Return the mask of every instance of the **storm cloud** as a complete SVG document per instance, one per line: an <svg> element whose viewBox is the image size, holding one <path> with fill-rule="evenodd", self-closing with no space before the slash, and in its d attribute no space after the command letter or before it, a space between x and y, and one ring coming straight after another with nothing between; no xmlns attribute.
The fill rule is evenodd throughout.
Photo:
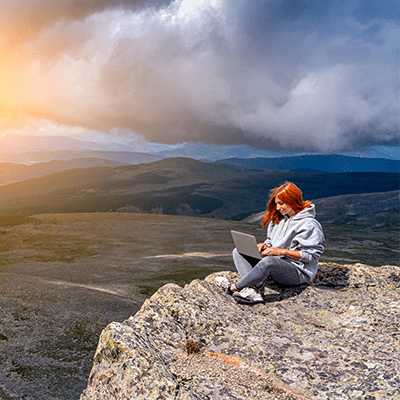
<svg viewBox="0 0 400 400"><path fill-rule="evenodd" d="M3 117L2 130L17 120L26 118L45 119L58 124L107 132L136 133L150 141L164 143L197 142L217 144L246 144L257 148L318 151L340 151L376 144L397 144L399 139L398 97L399 93L398 9L393 1L296 1L282 0L229 2L224 0L132 1L39 0L29 1L4 1L0 7L1 39L0 105L7 111L8 118Z"/></svg>

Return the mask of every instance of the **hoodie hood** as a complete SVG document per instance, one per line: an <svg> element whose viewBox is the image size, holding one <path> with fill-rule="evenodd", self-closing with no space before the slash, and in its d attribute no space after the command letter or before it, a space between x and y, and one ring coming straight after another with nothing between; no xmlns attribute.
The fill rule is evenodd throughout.
<svg viewBox="0 0 400 400"><path fill-rule="evenodd" d="M284 217L285 220L291 219L293 221L301 220L305 218L315 218L316 214L315 205L313 204L312 203L309 207L299 212L291 217L285 216Z"/></svg>

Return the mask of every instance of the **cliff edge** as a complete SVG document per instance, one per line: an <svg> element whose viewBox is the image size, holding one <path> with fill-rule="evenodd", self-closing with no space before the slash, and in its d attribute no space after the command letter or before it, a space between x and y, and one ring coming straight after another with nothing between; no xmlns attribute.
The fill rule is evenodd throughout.
<svg viewBox="0 0 400 400"><path fill-rule="evenodd" d="M256 399L297 400L304 399L355 400L392 399L399 395L400 380L399 327L400 302L399 297L400 267L386 266L375 268L362 264L348 265L321 263L317 277L312 284L294 288L282 287L267 282L265 303L252 306L241 305L214 284L215 275L224 275L236 280L237 274L230 272L213 273L204 280L195 280L183 288L174 284L165 285L146 301L138 313L122 323L112 322L101 334L88 384L79 400L118 399Z"/></svg>

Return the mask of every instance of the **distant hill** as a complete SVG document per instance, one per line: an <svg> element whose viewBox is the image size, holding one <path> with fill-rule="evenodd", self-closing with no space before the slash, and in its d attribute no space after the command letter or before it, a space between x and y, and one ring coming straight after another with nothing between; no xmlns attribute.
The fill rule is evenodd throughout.
<svg viewBox="0 0 400 400"><path fill-rule="evenodd" d="M271 169L298 170L309 169L335 173L348 172L391 172L400 173L400 161L381 158L370 158L354 157L332 154L330 155L308 155L288 157L268 158L231 158L219 160L216 162L251 168Z"/></svg>
<svg viewBox="0 0 400 400"><path fill-rule="evenodd" d="M389 172L400 173L400 161L381 158L372 158L352 157L332 154L334 155L309 155L285 157L267 158L232 158L222 159L214 162L250 168L284 170L309 173L326 172L340 173L343 172ZM122 164L137 164L153 162L167 158L188 158L186 157L175 157L162 153L155 154L129 151L73 150L33 151L17 153L6 153L1 148L0 157L0 162L16 163L29 165L40 162L48 162L54 160L62 160L66 161L81 158L92 158L116 161ZM198 159L198 156L193 156L192 159Z"/></svg>
<svg viewBox="0 0 400 400"><path fill-rule="evenodd" d="M68 170L29 180L0 187L0 215L31 214L61 212L92 212L107 211L144 212L211 217L236 220L241 220L249 215L263 210L268 199L269 190L287 180L293 181L302 189L305 198L313 199L348 194L394 191L400 189L400 175L395 173L302 173L286 171L247 168L218 163L207 163L185 158L171 158L147 164L89 168Z"/></svg>
<svg viewBox="0 0 400 400"><path fill-rule="evenodd" d="M94 158L82 158L78 159L74 159L66 161L56 160L44 163L37 163L30 166L27 166L23 164L5 163L0 163L0 185L10 184L34 178L43 176L62 171L78 168L86 168L104 166L112 167L124 165L125 164L117 161Z"/></svg>
<svg viewBox="0 0 400 400"><path fill-rule="evenodd" d="M21 153L4 153L0 152L0 162L6 162L26 164L30 164L40 162L48 162L54 160L71 160L81 158L92 158L108 160L120 162L122 164L137 164L151 162L163 159L164 157L147 153L124 151L107 151L85 150L74 151L70 150L60 150L56 151L32 151Z"/></svg>
<svg viewBox="0 0 400 400"><path fill-rule="evenodd" d="M362 225L372 227L400 227L400 190L381 193L369 193L342 195L318 199L314 199L313 202L316 206L317 218L322 224L349 225ZM266 211L254 214L244 219L243 222L254 223L260 223Z"/></svg>

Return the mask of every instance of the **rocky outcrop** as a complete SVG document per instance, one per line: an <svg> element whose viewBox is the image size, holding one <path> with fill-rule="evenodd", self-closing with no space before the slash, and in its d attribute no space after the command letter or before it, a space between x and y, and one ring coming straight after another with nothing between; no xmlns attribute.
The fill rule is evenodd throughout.
<svg viewBox="0 0 400 400"><path fill-rule="evenodd" d="M399 371L399 326L400 302L399 298L400 268L395 266L372 267L360 264L346 265L323 263L312 285L290 288L267 283L265 303L250 306L237 304L234 299L215 286L214 276L225 275L237 280L237 275L229 271L211 275L204 280L195 280L183 288L174 284L165 285L146 301L138 313L122 323L113 322L102 332L87 387L81 396L81 400L116 399L325 399L333 400L392 399L399 394L400 380Z"/></svg>

